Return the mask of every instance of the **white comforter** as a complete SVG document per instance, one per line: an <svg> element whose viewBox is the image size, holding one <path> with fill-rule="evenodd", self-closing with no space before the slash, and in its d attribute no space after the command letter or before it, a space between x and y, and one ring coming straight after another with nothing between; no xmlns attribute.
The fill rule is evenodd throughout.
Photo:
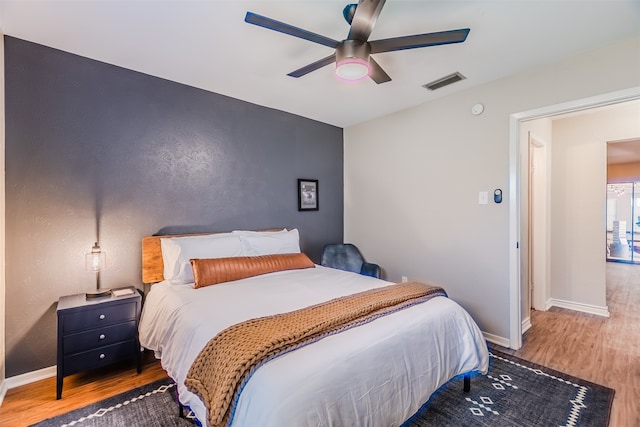
<svg viewBox="0 0 640 427"><path fill-rule="evenodd" d="M243 389L231 422L235 426L397 426L414 414L433 392L455 375L475 370L486 372L488 365L487 346L478 327L465 310L449 298L438 297L319 341L270 361L256 371ZM224 328L248 319L294 310L341 296L391 284L382 280L318 266L313 269L284 271L198 289L165 281L154 285L146 298L139 329L141 345L156 352L168 374L177 382L181 402L192 409L200 421L206 423L206 409L198 397L187 390L183 383L191 364L205 344Z"/></svg>

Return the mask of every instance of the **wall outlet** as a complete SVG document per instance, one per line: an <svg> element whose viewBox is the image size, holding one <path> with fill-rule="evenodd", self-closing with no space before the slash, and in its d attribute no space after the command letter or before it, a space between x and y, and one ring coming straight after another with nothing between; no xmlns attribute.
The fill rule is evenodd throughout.
<svg viewBox="0 0 640 427"><path fill-rule="evenodd" d="M407 276L403 276L402 275L401 280L403 283L408 282L408 280Z"/></svg>

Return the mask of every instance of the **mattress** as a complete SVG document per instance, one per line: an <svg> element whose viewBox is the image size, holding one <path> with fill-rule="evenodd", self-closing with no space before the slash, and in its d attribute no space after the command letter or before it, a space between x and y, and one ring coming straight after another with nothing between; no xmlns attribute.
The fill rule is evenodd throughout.
<svg viewBox="0 0 640 427"><path fill-rule="evenodd" d="M413 415L435 390L456 375L473 371L487 372L488 354L486 344L477 325L465 310L449 298L437 297L430 300L318 341L269 361L256 370L243 388L230 422L232 426L278 426L289 425L320 426L341 425L360 426L397 426ZM208 341L225 328L245 320L295 310L335 298L391 284L382 280L320 266L311 269L282 271L197 289L190 285L166 281L153 285L145 300L139 331L141 345L155 352L165 370L176 381L181 403L191 408L203 425L207 419L205 407L198 397L187 390L183 382L192 363Z"/></svg>

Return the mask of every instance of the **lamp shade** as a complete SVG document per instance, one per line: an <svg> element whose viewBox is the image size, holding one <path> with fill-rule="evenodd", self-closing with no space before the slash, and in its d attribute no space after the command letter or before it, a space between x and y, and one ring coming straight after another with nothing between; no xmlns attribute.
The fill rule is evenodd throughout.
<svg viewBox="0 0 640 427"><path fill-rule="evenodd" d="M363 79L367 77L370 71L368 62L362 59L356 58L346 58L341 61L336 63L336 75L340 78L346 80L353 81L357 81Z"/></svg>
<svg viewBox="0 0 640 427"><path fill-rule="evenodd" d="M98 272L105 268L106 268L106 253L102 251L100 247L96 241L90 252L86 253L85 258L85 267L87 271Z"/></svg>

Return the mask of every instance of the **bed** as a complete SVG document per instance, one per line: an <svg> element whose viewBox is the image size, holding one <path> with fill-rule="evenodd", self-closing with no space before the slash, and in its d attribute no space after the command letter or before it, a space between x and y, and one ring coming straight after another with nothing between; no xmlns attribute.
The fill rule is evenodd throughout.
<svg viewBox="0 0 640 427"><path fill-rule="evenodd" d="M334 425L399 426L416 412L435 390L455 376L475 371L486 373L488 366L488 351L480 330L468 313L452 300L444 296L434 296L426 301L414 304L337 333L333 333L267 360L248 375L237 392L225 423L232 426L324 426ZM240 231L207 235L175 236L154 236L143 239L143 282L153 284L145 299L139 331L141 345L153 351L170 377L176 381L180 403L190 408L203 425L210 425L206 402L188 388L185 382L201 352L222 331L247 320L293 312L331 300L388 289L393 284L383 280L316 265L299 268L272 268L263 274L237 275L237 268L230 274L227 268L213 285L203 285L204 274L196 268L199 261L206 263L215 261L218 267L237 260L295 256L304 257L300 252L298 230L284 230L262 232Z"/></svg>

